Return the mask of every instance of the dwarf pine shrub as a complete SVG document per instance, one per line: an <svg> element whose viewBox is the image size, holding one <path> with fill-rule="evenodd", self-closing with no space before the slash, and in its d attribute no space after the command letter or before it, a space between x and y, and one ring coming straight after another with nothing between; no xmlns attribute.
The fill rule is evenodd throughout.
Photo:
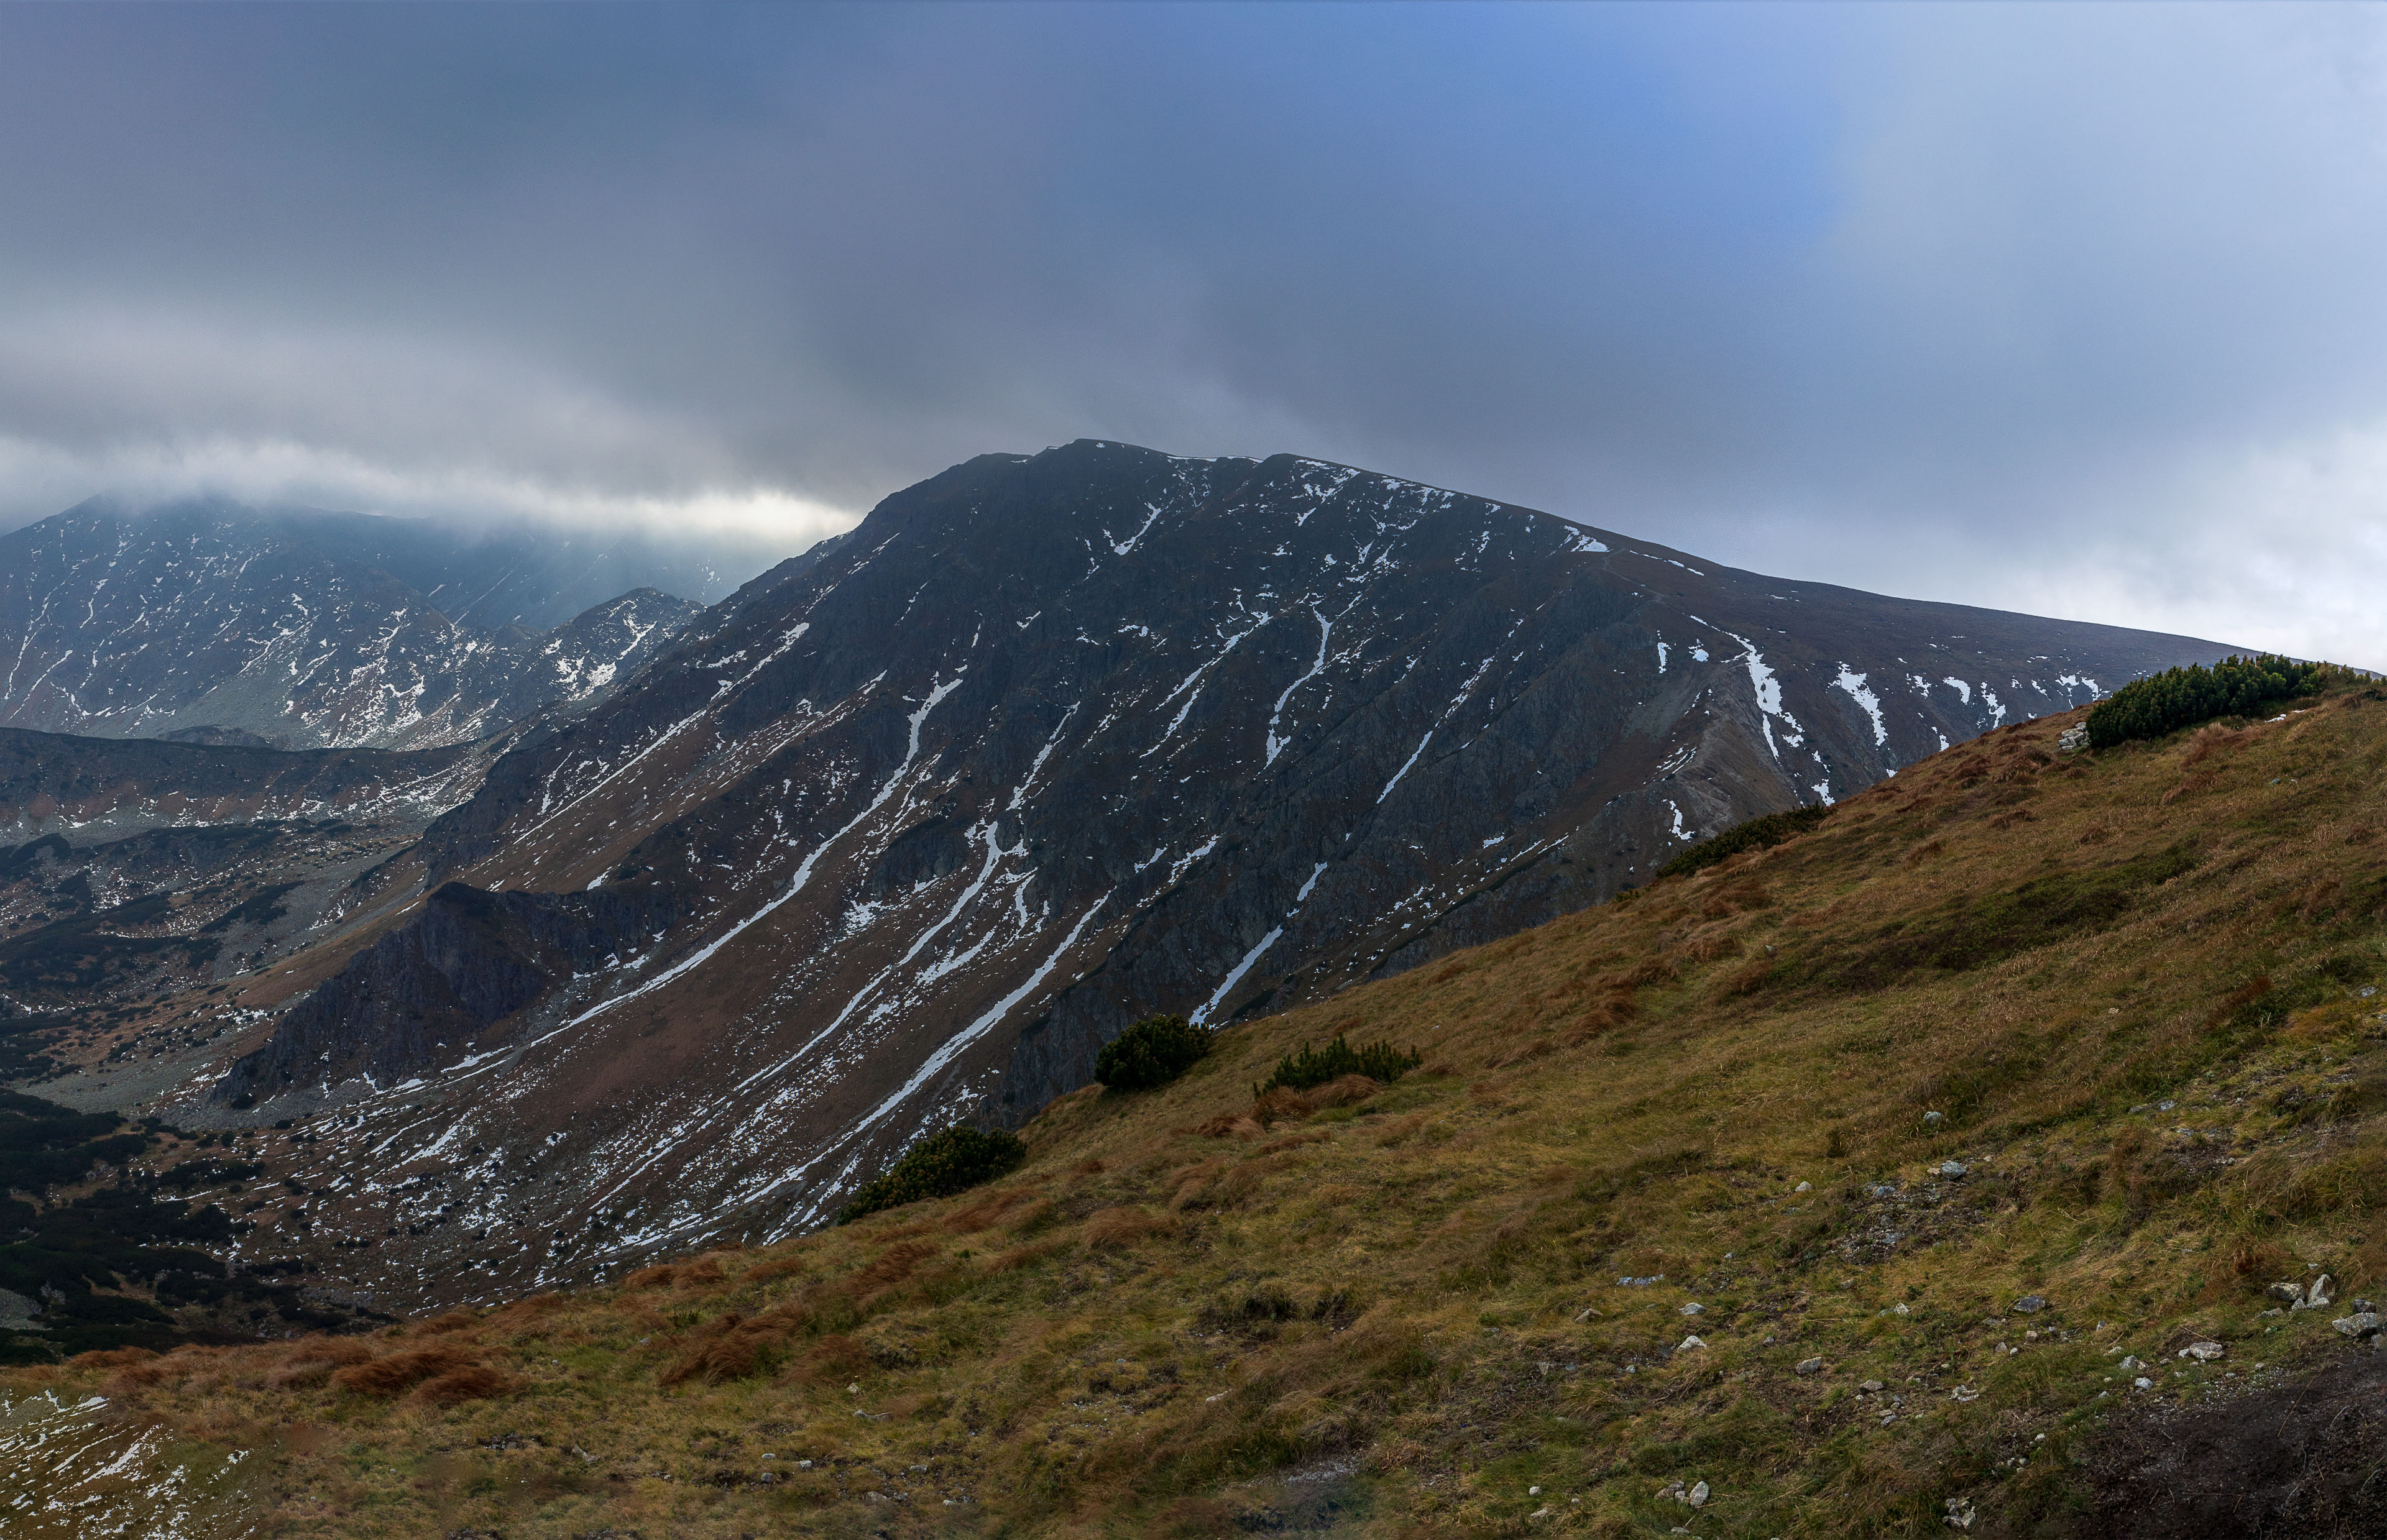
<svg viewBox="0 0 2387 1540"><path fill-rule="evenodd" d="M1816 827L1831 811L1828 805L1818 805L1762 815L1748 820L1682 852L1656 870L1654 877L1686 876L1745 851L1772 847Z"/></svg>
<svg viewBox="0 0 2387 1540"><path fill-rule="evenodd" d="M1110 1091L1120 1092L1156 1088L1178 1079L1210 1051L1213 1033L1206 1028L1193 1025L1181 1016L1153 1015L1134 1022L1098 1052L1094 1079Z"/></svg>
<svg viewBox="0 0 2387 1540"><path fill-rule="evenodd" d="M1353 1048L1340 1032L1324 1049L1313 1050L1306 1041L1299 1052L1282 1057L1268 1079L1256 1087L1256 1096L1278 1088L1298 1091L1320 1085L1346 1075L1358 1074L1382 1083L1390 1083L1422 1063L1422 1054L1415 1051L1401 1051L1384 1040Z"/></svg>
<svg viewBox="0 0 2387 1540"><path fill-rule="evenodd" d="M2260 654L2247 658L2231 655L2208 669L2199 664L2174 668L2126 685L2091 709L2086 720L2090 748L2108 748L2131 739L2159 738L2176 730L2223 716L2256 714L2263 707L2318 691L2336 670L2328 663L2300 663L2281 656Z"/></svg>
<svg viewBox="0 0 2387 1540"><path fill-rule="evenodd" d="M844 1224L881 1210L921 1200L950 1195L1012 1171L1026 1160L1026 1145L1015 1135L1004 1130L987 1131L957 1126L934 1134L913 1147L886 1173L863 1186L836 1216L836 1223Z"/></svg>

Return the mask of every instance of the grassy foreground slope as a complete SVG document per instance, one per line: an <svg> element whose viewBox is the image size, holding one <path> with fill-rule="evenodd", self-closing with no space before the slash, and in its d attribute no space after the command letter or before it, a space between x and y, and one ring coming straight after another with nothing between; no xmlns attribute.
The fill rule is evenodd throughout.
<svg viewBox="0 0 2387 1540"><path fill-rule="evenodd" d="M1186 1079L1156 1092L1065 1097L1027 1128L1028 1166L991 1185L772 1248L719 1251L636 1274L617 1287L335 1338L8 1371L7 1394L107 1395L113 1415L183 1450L248 1448L244 1529L325 1535L1209 1534L1283 1530L1778 1536L1913 1533L2174 1533L2145 1452L2304 1386L2343 1385L2380 1360L2330 1325L2366 1287L2387 1297L2387 1024L2386 699L2357 685L2277 721L2076 755L2056 751L2065 716L2020 725L1944 753L1840 807L1812 833L1295 1014L1232 1029ZM1426 1066L1398 1081L1251 1094L1281 1054L1340 1031L1422 1049ZM2341 1304L2290 1313L2265 1289L2325 1272ZM2296 1533L2330 1533L2343 1509L2307 1511Z"/></svg>

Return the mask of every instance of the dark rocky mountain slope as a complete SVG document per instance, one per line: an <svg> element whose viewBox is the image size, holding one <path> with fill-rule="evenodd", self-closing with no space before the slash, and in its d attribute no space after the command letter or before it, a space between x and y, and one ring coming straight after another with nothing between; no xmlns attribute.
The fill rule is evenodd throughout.
<svg viewBox="0 0 2387 1540"><path fill-rule="evenodd" d="M96 500L0 537L0 726L95 736L164 738L298 748L336 746L434 747L490 736L544 708L588 703L663 648L700 606L647 585L607 586L646 573L719 591L720 576L701 564L556 536L508 536L477 542L423 522L192 501L131 516Z"/></svg>
<svg viewBox="0 0 2387 1540"><path fill-rule="evenodd" d="M815 1221L920 1130L961 1118L1016 1120L1087 1079L1097 1046L1136 1015L1173 1009L1216 1023L1286 1007L1605 899L1695 839L1758 813L1849 794L1985 728L2082 703L2130 676L2225 650L2199 640L1898 600L1747 574L1548 515L1305 459L1194 460L1084 441L1032 457L983 456L888 499L852 534L748 584L596 710L505 754L472 799L434 824L419 853L436 897L281 1023L221 1080L186 1089L182 1119L313 1118L320 1180L352 1172L308 1218L354 1284L389 1301L532 1286L711 1232L785 1233Z"/></svg>

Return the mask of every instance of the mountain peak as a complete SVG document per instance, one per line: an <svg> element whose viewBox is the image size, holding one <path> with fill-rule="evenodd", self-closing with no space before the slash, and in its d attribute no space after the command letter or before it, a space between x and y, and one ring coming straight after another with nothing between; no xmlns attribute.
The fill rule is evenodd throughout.
<svg viewBox="0 0 2387 1540"><path fill-rule="evenodd" d="M1087 1079L1097 1049L1130 1019L1164 1010L1219 1024L1298 1006L1592 904L1638 882L1686 843L1759 813L1841 799L1986 728L2082 704L2126 677L2225 650L2198 641L1785 584L1515 506L1298 456L1197 460L1091 439L1032 455L982 455L887 499L861 524L712 610L593 713L511 750L416 852L427 879L503 898L503 923L461 924L456 888L360 955L251 1050L200 1117L312 1117L401 1165L461 1139L498 1152L549 1134L575 1178L526 1196L515 1219L553 1237L487 1283L537 1287L710 1233L783 1234L821 1220L852 1184L924 1130L963 1118L1014 1124ZM480 1246L389 1197L336 1222L415 1237L343 1256L360 1289L448 1274ZM456 1000L444 1051L359 1001Z"/></svg>

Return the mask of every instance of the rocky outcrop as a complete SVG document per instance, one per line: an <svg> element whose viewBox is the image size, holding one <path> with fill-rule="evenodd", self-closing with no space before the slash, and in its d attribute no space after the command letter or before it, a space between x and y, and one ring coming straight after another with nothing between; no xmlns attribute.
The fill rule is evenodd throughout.
<svg viewBox="0 0 2387 1540"><path fill-rule="evenodd" d="M423 1065L478 1058L481 1035L582 974L632 969L676 915L669 897L652 885L596 894L491 893L452 881L435 890L409 921L365 950L282 1019L266 1045L238 1059L212 1092L213 1099L241 1109L297 1083L388 1082Z"/></svg>

